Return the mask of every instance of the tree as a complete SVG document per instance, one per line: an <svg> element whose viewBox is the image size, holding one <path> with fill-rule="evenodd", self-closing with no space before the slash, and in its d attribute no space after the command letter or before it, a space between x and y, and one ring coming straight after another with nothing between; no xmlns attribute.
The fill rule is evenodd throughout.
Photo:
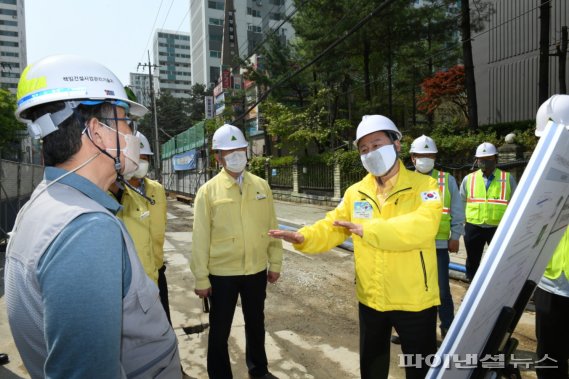
<svg viewBox="0 0 569 379"><path fill-rule="evenodd" d="M436 72L433 76L425 79L421 85L423 94L418 103L418 108L424 111L428 114L432 114L444 104L448 103L452 104L459 109L465 119L468 119L468 104L465 91L465 71L463 65L456 65L445 71Z"/></svg>
<svg viewBox="0 0 569 379"><path fill-rule="evenodd" d="M12 93L5 89L0 88L0 151L3 155L12 153L18 148L15 145L18 141L17 135L18 131L25 130L25 126L17 120L14 114L16 107L16 98Z"/></svg>
<svg viewBox="0 0 569 379"><path fill-rule="evenodd" d="M205 118L205 96L212 96L212 89L207 89L205 85L197 83L190 88L189 99L188 98L187 103L189 110L189 117L193 124L194 123L201 121Z"/></svg>
<svg viewBox="0 0 569 379"><path fill-rule="evenodd" d="M156 98L157 118L159 141L161 145L176 135L192 126L192 122L189 116L190 112L188 106L187 99L173 97L169 91L160 92L160 96ZM151 112L147 113L140 123L140 128L143 134L150 136L154 136L154 123L153 108Z"/></svg>

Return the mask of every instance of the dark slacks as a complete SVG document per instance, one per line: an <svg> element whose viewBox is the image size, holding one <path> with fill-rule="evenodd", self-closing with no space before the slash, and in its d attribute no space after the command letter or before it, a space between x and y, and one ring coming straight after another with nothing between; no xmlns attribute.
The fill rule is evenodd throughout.
<svg viewBox="0 0 569 379"><path fill-rule="evenodd" d="M209 378L214 379L228 379L232 378L228 347L228 341L238 297L240 296L245 325L246 343L246 362L250 375L255 377L265 375L268 371L268 364L265 349L264 304L266 296L267 274L265 270L253 275L227 276L209 275L212 288L212 294L210 298L210 329L208 341L207 366Z"/></svg>
<svg viewBox="0 0 569 379"><path fill-rule="evenodd" d="M438 280L441 304L438 308L439 318L441 322L440 325L441 329L448 330L454 318L454 305L450 288L449 279L449 265L450 259L448 249L437 249Z"/></svg>
<svg viewBox="0 0 569 379"><path fill-rule="evenodd" d="M159 290L160 300L165 312L170 325L172 325L169 308L169 304L168 289L167 282L165 274L166 269L166 265L163 265L158 271L158 280L157 282Z"/></svg>
<svg viewBox="0 0 569 379"><path fill-rule="evenodd" d="M360 303L359 308L360 334L360 370L362 379L381 379L388 378L390 359L390 339L393 326L399 335L403 354L421 354L424 360L428 355L436 353L436 331L437 307L432 307L419 312L401 311L395 311L379 312ZM407 379L423 379L430 368L425 364L419 367L405 367Z"/></svg>
<svg viewBox="0 0 569 379"><path fill-rule="evenodd" d="M569 298L553 294L538 287L535 291L534 298L536 313L537 361L544 360L535 366L549 366L550 368L536 368L536 372L539 379L565 379L569 378L568 360L569 356ZM546 354L550 359L545 358ZM552 366L557 366L557 368L552 368ZM550 360L553 359L558 362Z"/></svg>
<svg viewBox="0 0 569 379"><path fill-rule="evenodd" d="M465 226L464 242L467 255L466 264L466 277L471 280L473 279L477 271L481 261L485 245L490 243L496 231L497 227L484 228L470 223L466 223Z"/></svg>

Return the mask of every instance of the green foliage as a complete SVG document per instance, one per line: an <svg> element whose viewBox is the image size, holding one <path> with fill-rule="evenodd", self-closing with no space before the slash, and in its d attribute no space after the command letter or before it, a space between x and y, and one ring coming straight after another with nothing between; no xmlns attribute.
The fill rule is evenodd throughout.
<svg viewBox="0 0 569 379"><path fill-rule="evenodd" d="M289 166L293 164L295 160L295 156L285 156L281 157L271 157L270 160L270 166L273 167L278 167Z"/></svg>
<svg viewBox="0 0 569 379"><path fill-rule="evenodd" d="M265 170L266 158L264 157L255 156L249 160L249 164L248 171L256 175L264 178L265 176Z"/></svg>
<svg viewBox="0 0 569 379"><path fill-rule="evenodd" d="M14 149L18 148L13 146L17 141L17 137L18 131L25 130L25 125L20 122L16 119L14 114L16 107L16 98L12 93L5 89L0 89L0 150L6 153L12 153Z"/></svg>

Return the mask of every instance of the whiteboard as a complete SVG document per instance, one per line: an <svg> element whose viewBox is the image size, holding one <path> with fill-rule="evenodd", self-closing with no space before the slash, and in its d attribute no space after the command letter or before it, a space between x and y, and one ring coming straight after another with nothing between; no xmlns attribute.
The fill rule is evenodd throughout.
<svg viewBox="0 0 569 379"><path fill-rule="evenodd" d="M437 352L435 363L446 362L430 369L427 378L448 379L469 378L474 369L461 367L453 363L453 355L464 361L468 354L481 354L503 307L512 307L525 282L531 280L538 283L553 252L566 229L569 219L569 127L550 122L546 128L535 149L499 226L452 324L445 339Z"/></svg>

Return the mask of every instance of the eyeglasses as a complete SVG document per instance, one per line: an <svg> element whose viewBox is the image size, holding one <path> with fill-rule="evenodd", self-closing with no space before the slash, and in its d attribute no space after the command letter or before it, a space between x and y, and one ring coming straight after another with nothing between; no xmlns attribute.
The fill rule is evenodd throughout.
<svg viewBox="0 0 569 379"><path fill-rule="evenodd" d="M131 130L133 135L135 135L137 133L138 127L138 123L132 119L128 117L118 118L110 118L100 117L100 119L105 120L113 120L116 122L120 121L124 121L127 123Z"/></svg>

